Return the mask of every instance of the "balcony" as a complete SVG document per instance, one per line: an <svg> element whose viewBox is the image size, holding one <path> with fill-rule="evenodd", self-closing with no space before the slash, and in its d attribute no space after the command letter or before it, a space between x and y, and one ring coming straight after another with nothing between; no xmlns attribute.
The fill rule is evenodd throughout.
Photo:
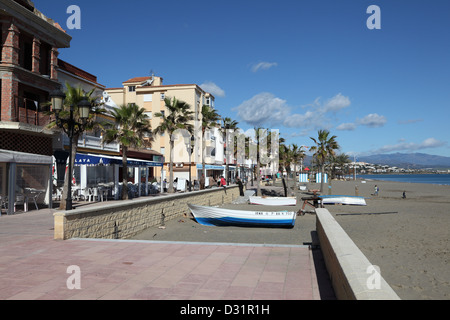
<svg viewBox="0 0 450 320"><path fill-rule="evenodd" d="M120 150L120 146L119 144L115 142L107 144L102 145L104 144L101 143L102 139L101 137L97 137L86 134L85 134L79 138L78 143L78 148L85 148L89 149L106 151L115 152L119 152ZM63 140L63 145L69 145L69 138L64 133L63 137L62 142Z"/></svg>
<svg viewBox="0 0 450 320"><path fill-rule="evenodd" d="M12 111L12 122L18 122L38 126L46 126L50 121L50 115L45 114L49 107L44 107L37 101L18 96L14 96L14 107Z"/></svg>

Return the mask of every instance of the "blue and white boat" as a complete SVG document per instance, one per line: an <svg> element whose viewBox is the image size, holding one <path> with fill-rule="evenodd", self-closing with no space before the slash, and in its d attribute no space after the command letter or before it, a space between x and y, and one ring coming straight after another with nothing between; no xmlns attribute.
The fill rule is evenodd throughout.
<svg viewBox="0 0 450 320"><path fill-rule="evenodd" d="M323 205L324 204L332 204L353 205L358 205L365 206L366 202L364 197L357 196L341 195L320 195L319 198Z"/></svg>
<svg viewBox="0 0 450 320"><path fill-rule="evenodd" d="M203 225L210 226L235 226L258 227L271 227L290 228L294 227L297 215L296 212L281 211L275 212L257 211L235 210L221 208L215 207L211 207L188 204L189 208L197 222Z"/></svg>
<svg viewBox="0 0 450 320"><path fill-rule="evenodd" d="M277 206L294 206L298 203L296 197L277 197L255 196L250 196L249 199L249 203L252 204L258 205Z"/></svg>

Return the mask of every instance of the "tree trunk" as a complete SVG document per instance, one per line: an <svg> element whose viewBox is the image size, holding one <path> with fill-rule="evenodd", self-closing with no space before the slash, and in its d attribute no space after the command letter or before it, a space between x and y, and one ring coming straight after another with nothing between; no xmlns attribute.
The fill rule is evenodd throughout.
<svg viewBox="0 0 450 320"><path fill-rule="evenodd" d="M68 167L65 171L65 175L63 191L62 195L59 209L61 210L65 210L67 209L67 205L66 200L67 199L69 183L72 183L72 178L73 174L74 166L77 150L79 136L78 134L73 136L72 141L72 150L69 150L72 154L71 164L72 172L69 172Z"/></svg>
<svg viewBox="0 0 450 320"><path fill-rule="evenodd" d="M287 194L287 190L290 190L289 183L289 179L290 169L289 167L289 171L287 167L286 168L286 188L287 188L285 192L286 194L285 193L286 198L288 196Z"/></svg>
<svg viewBox="0 0 450 320"><path fill-rule="evenodd" d="M259 158L257 161L256 171L257 170L256 174L257 178L256 185L257 183L257 196L261 196L262 194L261 195L260 179L261 181L260 167Z"/></svg>
<svg viewBox="0 0 450 320"><path fill-rule="evenodd" d="M323 163L321 166L321 179L320 192L323 193L324 189L324 169L325 165Z"/></svg>
<svg viewBox="0 0 450 320"><path fill-rule="evenodd" d="M295 162L294 167L294 177L293 175L294 183L294 192L298 190L298 182L299 180L297 178L297 165Z"/></svg>
<svg viewBox="0 0 450 320"><path fill-rule="evenodd" d="M169 173L169 188L168 192L170 193L174 193L173 178L173 160L174 146L174 142L171 136L170 145L170 154Z"/></svg>
<svg viewBox="0 0 450 320"><path fill-rule="evenodd" d="M122 190L122 200L127 200L129 199L128 192L128 177L127 158L127 154L128 148L124 146L122 146L122 169L123 167L122 174L122 185L123 183Z"/></svg>
<svg viewBox="0 0 450 320"><path fill-rule="evenodd" d="M204 135L205 133L202 129L202 175L204 179L202 179L200 180L207 181L205 180L209 177L206 176L206 170L205 155L206 151L205 149L206 147ZM204 183L199 185L200 189L201 190L205 188L205 184Z"/></svg>

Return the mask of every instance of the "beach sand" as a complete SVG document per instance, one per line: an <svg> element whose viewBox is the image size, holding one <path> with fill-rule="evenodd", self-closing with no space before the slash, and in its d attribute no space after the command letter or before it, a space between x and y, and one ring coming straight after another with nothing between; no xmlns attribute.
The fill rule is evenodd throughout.
<svg viewBox="0 0 450 320"><path fill-rule="evenodd" d="M326 207L355 243L371 262L379 267L382 275L402 300L450 300L449 240L450 220L450 186L378 181L357 181L332 181L331 188L326 184L324 195L331 189L332 194L355 195L355 185L358 189L358 195L366 197L367 206L326 205ZM311 243L315 232L316 220L315 214L306 214L298 217L294 229L264 228L210 227L200 225L188 216L166 222L164 230L154 226L132 238L143 240L211 242L302 245ZM276 207L256 206L243 203L223 205L223 207L250 210L266 210L273 211L282 210L297 211L302 207L301 203L294 207ZM264 187L266 193L284 195L282 187ZM380 187L379 196L372 196L375 184ZM307 184L309 189L320 189L320 184ZM295 191L297 197L308 196L302 191ZM406 199L402 199L402 195L405 190Z"/></svg>
<svg viewBox="0 0 450 320"><path fill-rule="evenodd" d="M380 267L381 274L391 286L401 299L410 300L450 300L450 269L448 264L450 256L449 252L450 248L450 186L423 184L374 181L368 181L364 184L360 181L336 182L332 181L332 190L333 194L355 194L355 184L359 190L359 195L369 198L366 207L332 205L327 207L349 236L372 263ZM381 188L378 197L371 196L375 185ZM402 199L403 191L406 191L406 199ZM354 214L365 213L361 215L342 215L348 213ZM369 215L367 213L386 213Z"/></svg>

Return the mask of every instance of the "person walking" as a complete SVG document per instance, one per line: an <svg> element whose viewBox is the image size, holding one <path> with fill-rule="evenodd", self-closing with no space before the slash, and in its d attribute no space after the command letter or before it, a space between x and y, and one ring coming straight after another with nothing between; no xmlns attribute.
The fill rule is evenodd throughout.
<svg viewBox="0 0 450 320"><path fill-rule="evenodd" d="M376 185L375 184L374 191L374 195L377 196L378 196L379 191L379 187Z"/></svg>
<svg viewBox="0 0 450 320"><path fill-rule="evenodd" d="M240 176L236 176L236 181L238 185L240 194L240 196L244 196L244 193L243 188L244 188L242 180L238 177Z"/></svg>

